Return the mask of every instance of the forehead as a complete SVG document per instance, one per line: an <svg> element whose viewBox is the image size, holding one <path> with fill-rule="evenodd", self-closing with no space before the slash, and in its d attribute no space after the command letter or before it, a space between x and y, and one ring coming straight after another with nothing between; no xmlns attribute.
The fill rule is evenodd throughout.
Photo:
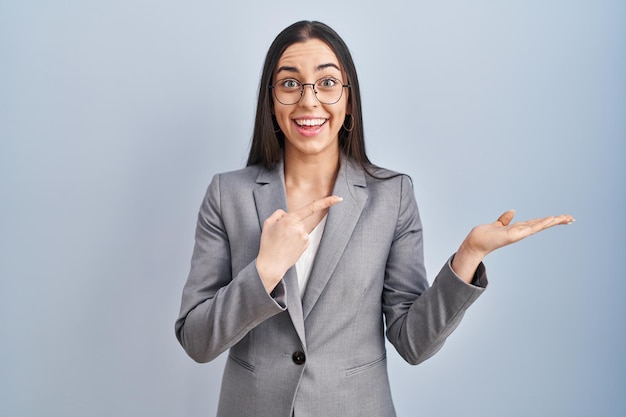
<svg viewBox="0 0 626 417"><path fill-rule="evenodd" d="M311 39L304 42L295 43L286 48L279 60L277 66L276 71L283 67L288 67L296 69L300 72L314 70L321 65L329 64L333 64L340 68L342 68L336 55L328 44L318 39Z"/></svg>

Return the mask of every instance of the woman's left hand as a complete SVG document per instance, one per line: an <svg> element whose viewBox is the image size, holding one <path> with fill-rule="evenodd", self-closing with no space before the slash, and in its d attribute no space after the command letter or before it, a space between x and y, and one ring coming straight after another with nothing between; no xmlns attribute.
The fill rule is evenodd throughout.
<svg viewBox="0 0 626 417"><path fill-rule="evenodd" d="M452 267L456 274L469 283L473 278L476 269L486 255L502 247L519 241L527 237L557 225L570 224L576 220L570 215L552 216L519 222L510 223L516 213L513 209L502 214L495 222L474 227L462 243L453 260Z"/></svg>

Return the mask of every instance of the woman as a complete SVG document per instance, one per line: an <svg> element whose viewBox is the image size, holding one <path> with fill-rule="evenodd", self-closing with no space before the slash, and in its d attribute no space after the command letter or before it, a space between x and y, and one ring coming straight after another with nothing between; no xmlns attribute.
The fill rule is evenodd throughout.
<svg viewBox="0 0 626 417"><path fill-rule="evenodd" d="M320 416L395 416L386 369L384 333L406 361L414 365L433 355L461 320L464 312L483 291L488 281L481 261L489 252L554 225L573 222L573 217L565 215L512 224L513 211L504 213L496 222L474 228L428 288L423 260L421 224L409 177L371 165L365 152L358 77L347 46L333 30L320 22L298 22L280 33L268 51L262 75L252 145L246 169L214 176L200 210L190 274L184 289L180 316L176 324L176 336L189 355L198 362L208 362L230 348L223 379L217 416L291 417Z"/></svg>

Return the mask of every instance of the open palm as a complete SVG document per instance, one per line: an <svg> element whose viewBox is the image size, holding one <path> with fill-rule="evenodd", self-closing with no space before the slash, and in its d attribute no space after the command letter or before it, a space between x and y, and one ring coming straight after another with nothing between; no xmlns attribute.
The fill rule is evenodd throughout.
<svg viewBox="0 0 626 417"><path fill-rule="evenodd" d="M570 215L563 215L540 218L512 223L511 222L515 214L515 210L510 210L502 214L494 223L475 226L466 239L466 243L469 248L485 255L499 248L519 241L527 237L549 228L553 226L572 223L575 219Z"/></svg>
<svg viewBox="0 0 626 417"><path fill-rule="evenodd" d="M515 214L515 210L509 210L501 215L495 222L474 227L462 243L452 262L452 269L467 283L471 282L477 267L486 255L504 246L509 245L553 226L572 223L575 219L570 215L551 216L524 221L511 223Z"/></svg>

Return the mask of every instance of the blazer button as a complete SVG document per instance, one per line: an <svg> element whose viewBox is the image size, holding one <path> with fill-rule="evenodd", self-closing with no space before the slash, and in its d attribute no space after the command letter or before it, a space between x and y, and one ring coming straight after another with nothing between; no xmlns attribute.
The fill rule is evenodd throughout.
<svg viewBox="0 0 626 417"><path fill-rule="evenodd" d="M297 351L292 355L292 359L295 364L300 365L304 364L306 360L306 357L304 353L300 351Z"/></svg>

